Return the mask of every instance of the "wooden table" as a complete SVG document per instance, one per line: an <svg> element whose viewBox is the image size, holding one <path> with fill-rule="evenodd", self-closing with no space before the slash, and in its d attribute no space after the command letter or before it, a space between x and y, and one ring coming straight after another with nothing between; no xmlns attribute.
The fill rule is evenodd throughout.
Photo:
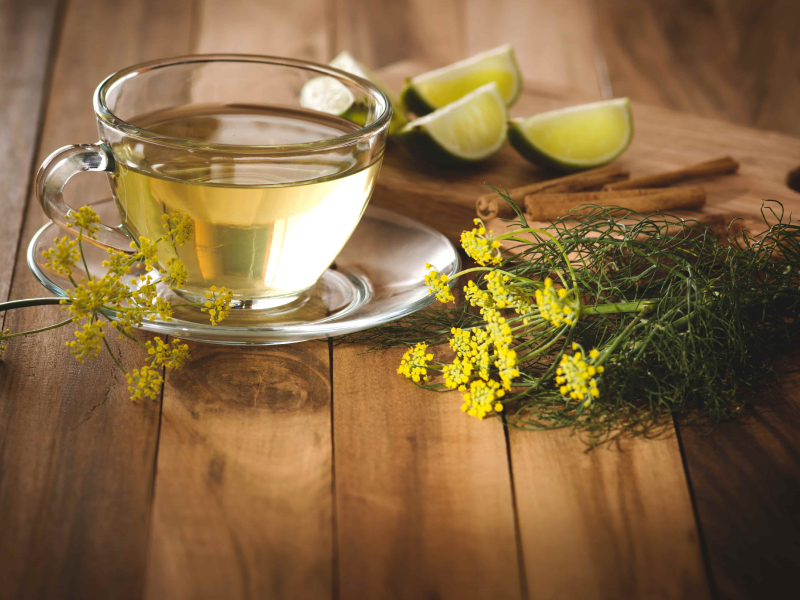
<svg viewBox="0 0 800 600"><path fill-rule="evenodd" d="M236 348L191 344L192 360L183 371L168 374L160 401L129 402L123 378L108 356L80 366L64 348L70 329L13 341L0 368L0 598L487 598L782 598L796 595L795 573L800 566L800 394L796 372L758 393L762 401L742 419L706 432L680 423L656 440L628 440L587 453L579 440L564 430L536 433L505 430L499 420L476 422L458 411L458 400L418 391L393 373L400 353L360 354L361 348L318 342L271 348ZM24 262L30 236L46 221L30 191L35 168L58 146L96 140L90 93L105 75L139 61L194 52L242 52L285 55L325 61L344 48L375 68L409 58L440 65L504 42L514 43L527 77L543 85L595 96L615 94L748 124L800 134L798 11L794 1L713 3L593 0L427 0L152 0L123 2L36 0L0 0L0 255L0 298L44 296ZM3 327L18 331L56 322L58 310L50 306L6 314ZM108 193L104 177L86 175L69 185L71 199L98 199ZM130 344L111 345L127 367L143 358Z"/></svg>

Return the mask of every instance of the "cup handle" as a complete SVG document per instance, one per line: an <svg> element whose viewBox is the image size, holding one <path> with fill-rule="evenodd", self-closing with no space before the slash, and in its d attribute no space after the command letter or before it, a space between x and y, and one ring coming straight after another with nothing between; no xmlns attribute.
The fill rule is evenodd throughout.
<svg viewBox="0 0 800 600"><path fill-rule="evenodd" d="M60 227L68 230L72 230L66 218L74 211L64 202L63 189L69 179L77 173L85 171L106 171L110 172L114 170L114 160L110 152L101 144L83 144L66 146L54 152L44 161L37 174L35 186L37 198L45 214ZM132 239L119 228L114 228L101 224L93 239L86 239L96 245L105 248L109 248L129 254L134 253L130 245Z"/></svg>

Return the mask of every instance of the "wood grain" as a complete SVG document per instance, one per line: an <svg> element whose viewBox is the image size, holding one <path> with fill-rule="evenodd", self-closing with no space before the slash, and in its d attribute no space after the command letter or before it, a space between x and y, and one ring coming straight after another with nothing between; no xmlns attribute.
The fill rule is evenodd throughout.
<svg viewBox="0 0 800 600"><path fill-rule="evenodd" d="M778 384L754 391L751 395L756 404L750 407L736 420L713 427L681 426L681 437L704 539L707 546L714 582L721 598L733 599L782 597L794 584L793 577L800 567L800 473L800 394L798 390L800 379L796 372L783 375ZM796 370L800 354L795 350L777 365L780 370Z"/></svg>
<svg viewBox="0 0 800 600"><path fill-rule="evenodd" d="M151 401L132 403L128 398L124 377L106 354L86 365L77 364L64 347L65 340L74 339L71 327L10 342L0 378L0 595L17 598L141 598L160 403ZM188 14L188 2L161 1L118 5L99 3L71 2L65 15L37 163L62 144L95 141L97 136L91 102L93 89L107 74L131 63L186 51L189 31L179 25ZM24 249L33 234L46 220L34 198L29 199L11 290L11 298L40 297L44 291L27 270ZM5 327L18 331L41 327L64 317L57 308L19 310L7 316ZM80 176L68 192L68 198L77 205L93 186L109 194L104 175ZM142 353L130 344L117 344L114 338L112 348L128 369L143 360ZM114 30L113 52L108 37L97 33Z"/></svg>
<svg viewBox="0 0 800 600"><path fill-rule="evenodd" d="M221 2L214 0L197 0L192 47L192 53L238 53L275 55L322 62L327 62L333 34L326 0L293 0L289 2L277 3L260 0L236 0Z"/></svg>
<svg viewBox="0 0 800 600"><path fill-rule="evenodd" d="M796 108L800 103L800 87L797 83L800 72L800 41L796 34L800 16L800 5L793 0L738 1L712 0L701 2L690 0L596 0L599 20L599 43L608 63L610 79L615 95L628 95L635 99L711 117L720 117L742 124L800 134L800 117Z"/></svg>
<svg viewBox="0 0 800 600"><path fill-rule="evenodd" d="M509 434L517 506L524 558L531 599L570 598L612 599L623 598L710 598L679 448L675 437L669 435L655 439L629 439L588 452L581 441L567 430L531 432L510 429Z"/></svg>
<svg viewBox="0 0 800 600"><path fill-rule="evenodd" d="M334 348L333 388L334 397L335 478L341 598L389 598L494 599L521 598L511 491L504 434L500 421L476 422L461 413L459 393L439 395L415 387L395 373L402 352L364 353L360 346L342 345Z"/></svg>
<svg viewBox="0 0 800 600"><path fill-rule="evenodd" d="M146 598L324 598L332 596L333 562L331 399L329 351L327 343L313 342L266 349L244 349L227 346L193 345L194 358L181 372L168 374L165 388L146 591ZM195 15L193 46L197 51L285 55L325 61L328 43L323 0L303 0L286 5L238 0L224 3L203 2Z"/></svg>
<svg viewBox="0 0 800 600"><path fill-rule="evenodd" d="M13 258L17 249L31 177L32 165L35 156L46 90L46 80L56 32L55 26L58 2L54 0L37 0L26 2L16 0L1 0L0 5L0 104L3 108L0 114L0 169L0 199L4 217L0 222L0 255ZM0 268L0 299L5 300L8 296L14 261L9 259Z"/></svg>
<svg viewBox="0 0 800 600"><path fill-rule="evenodd" d="M331 399L328 343L313 342L304 344L266 349L250 349L191 344L192 359L183 370L171 374L165 387L154 503L146 598L329 598L332 590L332 528Z"/></svg>
<svg viewBox="0 0 800 600"><path fill-rule="evenodd" d="M464 58L508 42L514 47L523 76L528 80L557 88L577 90L597 98L601 93L601 84L598 78L598 65L604 77L602 58L598 53L592 0L529 1L505 0L466 0Z"/></svg>
<svg viewBox="0 0 800 600"><path fill-rule="evenodd" d="M423 0L335 0L332 17L335 24L335 53L347 50L370 68L378 68L402 60L412 59L425 60L438 64L448 64L464 57L463 31L464 7L460 0L442 0L435 2Z"/></svg>

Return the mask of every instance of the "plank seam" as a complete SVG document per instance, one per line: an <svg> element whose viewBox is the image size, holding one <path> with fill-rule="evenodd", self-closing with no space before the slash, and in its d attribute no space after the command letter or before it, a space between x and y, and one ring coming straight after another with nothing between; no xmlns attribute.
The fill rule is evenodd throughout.
<svg viewBox="0 0 800 600"><path fill-rule="evenodd" d="M334 425L334 383L333 378L334 374L333 367L334 354L333 349L333 340L328 338L330 381L330 417L331 439L331 515L332 522L331 575L331 595L333 600L338 600L340 596L340 584L338 542L338 521L336 487L335 448Z"/></svg>
<svg viewBox="0 0 800 600"><path fill-rule="evenodd" d="M200 4L200 0L192 0L191 6L189 32L189 54L195 54L199 45L200 27L202 19L202 9Z"/></svg>
<svg viewBox="0 0 800 600"><path fill-rule="evenodd" d="M508 463L514 521L514 525L518 564L520 590L523 600L529 600L529 595L523 548L520 528L513 469L513 463L510 442L510 437L505 415L503 415L502 420Z"/></svg>
<svg viewBox="0 0 800 600"><path fill-rule="evenodd" d="M338 13L338 7L337 0L326 0L325 5L328 14L326 20L328 24L327 31L327 46L326 50L327 54L325 58L326 61L330 61L336 56L338 44L338 23L337 19Z"/></svg>
<svg viewBox="0 0 800 600"><path fill-rule="evenodd" d="M672 415L674 429L676 436L689 495L700 547L702 560L708 583L711 597L714 600L721 600L713 573L710 556L701 523L695 494L692 483L679 423L675 414Z"/></svg>
<svg viewBox="0 0 800 600"><path fill-rule="evenodd" d="M591 29L593 38L593 61L599 90L602 98L613 98L613 91L608 68L608 64L600 42L599 27L599 18L597 4L596 0L587 0L589 8L590 18L592 22Z"/></svg>
<svg viewBox="0 0 800 600"><path fill-rule="evenodd" d="M53 20L53 27L43 85L40 108L38 112L35 136L31 154L31 161L28 168L29 178L27 184L19 228L7 295L3 300L6 301L10 299L16 274L17 258L21 249L25 225L35 183L35 174L38 169L38 162L42 141L45 119L49 104L56 59L60 45L63 26L68 5L68 0L57 0L56 9ZM3 314L2 324L4 328L7 312Z"/></svg>

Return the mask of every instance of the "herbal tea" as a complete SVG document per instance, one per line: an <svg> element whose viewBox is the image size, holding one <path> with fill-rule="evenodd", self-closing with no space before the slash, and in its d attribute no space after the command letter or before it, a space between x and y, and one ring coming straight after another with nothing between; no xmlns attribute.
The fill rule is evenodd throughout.
<svg viewBox="0 0 800 600"><path fill-rule="evenodd" d="M176 210L193 221L193 237L176 254L186 266L189 277L181 291L201 297L211 285L224 286L238 298L267 298L294 294L312 286L338 254L360 219L372 191L383 154L370 164L344 163L340 157L326 162L323 157L313 164L294 162L249 163L200 160L187 153L183 160L160 163L156 157L135 157L137 162L149 165L147 174L118 163L110 181L123 223L135 237L157 238L164 233L162 216ZM238 147L300 144L335 138L357 131L359 126L345 119L313 111L256 106L216 106L204 105L159 112L132 121L138 126L161 135L203 143L228 144L233 152ZM158 262L163 265L176 251L162 242Z"/></svg>

